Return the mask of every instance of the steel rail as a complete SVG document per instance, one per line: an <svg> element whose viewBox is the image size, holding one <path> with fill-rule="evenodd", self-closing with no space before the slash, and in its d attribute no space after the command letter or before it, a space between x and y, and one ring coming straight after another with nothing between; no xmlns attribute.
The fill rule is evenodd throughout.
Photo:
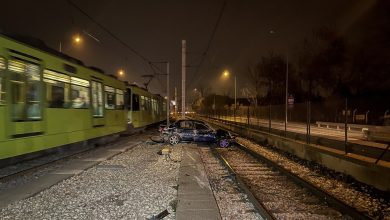
<svg viewBox="0 0 390 220"><path fill-rule="evenodd" d="M290 179L297 184L307 189L321 200L325 202L337 210L341 213L345 214L355 219L359 219L363 220L372 219L372 218L350 206L337 198L331 195L325 191L317 187L311 183L303 179L284 168L273 161L267 158L252 150L245 147L244 145L237 143L238 148L239 148L252 156L260 161L261 161L274 168Z"/></svg>
<svg viewBox="0 0 390 220"><path fill-rule="evenodd" d="M225 158L221 155L213 148L211 149L212 153L220 162L220 163L226 167L230 175L237 183L241 190L243 190L248 197L249 201L253 204L254 207L263 218L269 220L276 220L276 219L272 213L267 209L261 201L257 200L250 190L243 181L236 173Z"/></svg>

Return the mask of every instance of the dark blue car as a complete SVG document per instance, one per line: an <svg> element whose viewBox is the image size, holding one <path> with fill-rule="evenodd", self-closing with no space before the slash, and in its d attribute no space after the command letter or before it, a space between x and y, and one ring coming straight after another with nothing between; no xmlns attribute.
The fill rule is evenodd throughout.
<svg viewBox="0 0 390 220"><path fill-rule="evenodd" d="M197 142L218 143L222 147L227 147L233 142L233 138L228 131L223 130L219 129L215 130L207 124L201 121L195 120L178 120L170 125L169 127L161 127L160 131L165 140L172 144L172 145L177 144L182 141L185 142Z"/></svg>

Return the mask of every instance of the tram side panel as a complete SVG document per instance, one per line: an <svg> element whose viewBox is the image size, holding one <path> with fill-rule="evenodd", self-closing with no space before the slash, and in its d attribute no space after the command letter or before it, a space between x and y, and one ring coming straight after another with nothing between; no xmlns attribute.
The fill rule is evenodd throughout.
<svg viewBox="0 0 390 220"><path fill-rule="evenodd" d="M124 84L109 77L86 68L27 46L7 39L0 36L0 148L0 160L3 159L77 142L109 134L117 133L125 130L126 118L125 112L121 106L124 88ZM118 103L118 107L110 111L102 106L105 100L103 96L104 92L102 86L106 83L116 89ZM90 83L92 77L101 78L100 101L96 103L90 96ZM97 105L100 109L104 117L94 118L93 112ZM98 121L102 126L93 126L93 121Z"/></svg>

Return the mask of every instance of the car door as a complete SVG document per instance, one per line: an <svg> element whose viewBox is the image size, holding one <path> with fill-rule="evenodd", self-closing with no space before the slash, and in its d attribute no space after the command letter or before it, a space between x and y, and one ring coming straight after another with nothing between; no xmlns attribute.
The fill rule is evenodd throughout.
<svg viewBox="0 0 390 220"><path fill-rule="evenodd" d="M215 137L214 133L212 129L206 125L201 123L195 123L195 132L194 141L199 142L213 142L215 141Z"/></svg>
<svg viewBox="0 0 390 220"><path fill-rule="evenodd" d="M179 134L182 141L193 141L194 139L194 125L192 121L182 120L184 121L181 121L179 126L178 131L177 133Z"/></svg>

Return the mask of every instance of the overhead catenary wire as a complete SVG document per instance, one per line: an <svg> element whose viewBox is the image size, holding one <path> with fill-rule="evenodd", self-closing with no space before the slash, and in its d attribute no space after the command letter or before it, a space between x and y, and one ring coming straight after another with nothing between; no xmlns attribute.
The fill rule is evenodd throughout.
<svg viewBox="0 0 390 220"><path fill-rule="evenodd" d="M200 62L196 67L196 69L195 73L192 77L190 82L192 83L190 85L194 83L195 79L196 75L197 76L200 69L207 55L212 43L215 36L217 30L220 24L221 19L224 13L226 6L227 0L224 0L224 1L220 10L216 23L214 27L211 35L206 48L202 55ZM200 77L202 76L198 76L198 79L202 78Z"/></svg>
<svg viewBox="0 0 390 220"><path fill-rule="evenodd" d="M96 20L85 11L76 4L70 0L67 0L68 3L95 24L100 28L103 30L113 38L119 42L120 44L129 50L134 54L140 58L145 62L162 72L164 72L164 71L160 69L155 65L147 58L128 44L122 40L108 29L108 28L103 25Z"/></svg>

